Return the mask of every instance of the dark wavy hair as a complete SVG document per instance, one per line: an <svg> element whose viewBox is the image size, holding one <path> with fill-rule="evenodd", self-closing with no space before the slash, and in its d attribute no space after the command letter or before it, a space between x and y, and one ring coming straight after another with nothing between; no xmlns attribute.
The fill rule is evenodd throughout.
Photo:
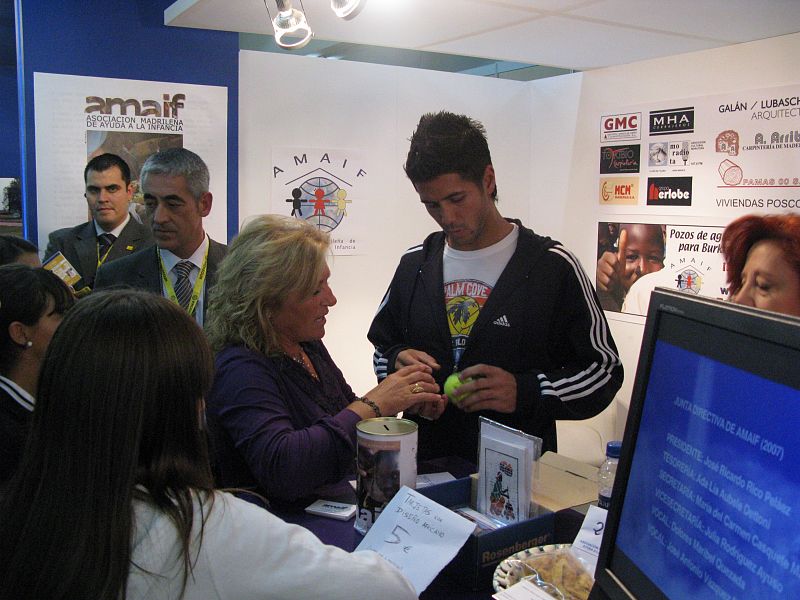
<svg viewBox="0 0 800 600"><path fill-rule="evenodd" d="M172 518L182 544L184 587L191 572L190 539L193 523L193 497L213 490L205 435L201 429L202 400L212 382L212 355L201 329L182 309L159 296L138 291L120 290L97 292L79 302L58 327L48 350L40 377L30 437L20 466L0 504L0 599L124 599L131 562L135 499L149 503Z"/></svg>
<svg viewBox="0 0 800 600"><path fill-rule="evenodd" d="M29 253L38 253L38 248L26 239L12 235L4 234L0 236L0 265L14 264L21 255Z"/></svg>
<svg viewBox="0 0 800 600"><path fill-rule="evenodd" d="M35 325L47 310L49 300L53 299L54 311L58 314L65 314L75 303L74 296L64 282L53 273L42 268L35 268L20 264L0 265L0 374L6 374L17 362L24 349L16 344L10 335L9 328L10 324L16 321L29 326Z"/></svg>
<svg viewBox="0 0 800 600"><path fill-rule="evenodd" d="M415 186L419 183L425 183L445 174L455 173L481 187L487 164L492 164L485 128L481 123L465 115L459 115L445 111L435 113L428 113L422 116L410 140L411 143L404 167L407 176ZM496 186L491 197L496 199L497 191Z"/></svg>
<svg viewBox="0 0 800 600"><path fill-rule="evenodd" d="M774 215L747 215L739 218L729 224L724 231L721 244L727 272L729 298L739 292L742 285L742 273L750 249L758 242L765 240L771 240L777 243L783 251L785 259L792 267L800 281L800 214L776 214Z"/></svg>

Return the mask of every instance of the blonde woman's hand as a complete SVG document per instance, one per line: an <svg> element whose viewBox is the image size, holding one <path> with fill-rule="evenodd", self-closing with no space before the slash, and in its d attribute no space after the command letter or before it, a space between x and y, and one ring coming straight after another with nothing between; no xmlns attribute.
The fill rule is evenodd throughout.
<svg viewBox="0 0 800 600"><path fill-rule="evenodd" d="M430 419L438 418L446 407L446 397L439 393L439 387L431 373L431 368L427 365L417 363L401 368L386 378L377 386L367 393L367 397L379 405L382 414L386 416L394 415L401 411L408 411Z"/></svg>

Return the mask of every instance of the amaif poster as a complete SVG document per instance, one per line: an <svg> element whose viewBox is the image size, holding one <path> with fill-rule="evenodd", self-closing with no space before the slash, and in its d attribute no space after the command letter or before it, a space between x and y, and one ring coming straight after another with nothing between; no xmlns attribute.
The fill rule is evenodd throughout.
<svg viewBox="0 0 800 600"><path fill-rule="evenodd" d="M184 147L198 154L209 167L213 207L204 224L206 231L213 238L224 242L227 238L227 89L223 87L147 81L76 76L34 72L34 96L36 147L36 169L38 229L40 245L45 246L50 231L84 222L89 219L84 193L83 171L87 161L108 151L120 156L130 165L135 191L132 214L141 214L141 193L138 186L141 166L150 154L166 148Z"/></svg>
<svg viewBox="0 0 800 600"><path fill-rule="evenodd" d="M272 203L271 212L303 219L330 235L332 254L337 255L353 255L364 254L364 232L368 231L368 218L367 185L368 171L362 151L335 148L275 147L272 153L273 163L271 177Z"/></svg>
<svg viewBox="0 0 800 600"><path fill-rule="evenodd" d="M800 210L800 86L796 85L620 108L600 116L599 148L597 289L606 310L644 315L650 291L656 284L718 298L727 298L725 267L720 250L720 238L725 226L737 217L754 213L776 213Z"/></svg>

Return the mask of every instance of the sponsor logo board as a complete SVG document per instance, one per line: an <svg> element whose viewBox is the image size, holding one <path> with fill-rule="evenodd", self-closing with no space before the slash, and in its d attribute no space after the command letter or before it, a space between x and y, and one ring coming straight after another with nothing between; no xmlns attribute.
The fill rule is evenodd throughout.
<svg viewBox="0 0 800 600"><path fill-rule="evenodd" d="M647 198L647 206L691 206L692 202L692 177L648 177Z"/></svg>
<svg viewBox="0 0 800 600"><path fill-rule="evenodd" d="M640 167L640 144L629 144L631 145L609 146L601 147L600 166L600 174L606 174L633 173L639 173Z"/></svg>
<svg viewBox="0 0 800 600"><path fill-rule="evenodd" d="M630 113L607 115L601 117L601 142L608 142L638 140L641 139L641 111L634 113Z"/></svg>
<svg viewBox="0 0 800 600"><path fill-rule="evenodd" d="M658 111L651 111L649 115L649 132L651 136L692 133L694 132L694 107L686 107L682 108L662 110Z"/></svg>
<svg viewBox="0 0 800 600"><path fill-rule="evenodd" d="M638 177L609 177L600 179L600 204L605 205L634 205L638 204Z"/></svg>
<svg viewBox="0 0 800 600"><path fill-rule="evenodd" d="M669 167L684 167L688 164L690 156L690 141L671 141L668 143L669 155Z"/></svg>

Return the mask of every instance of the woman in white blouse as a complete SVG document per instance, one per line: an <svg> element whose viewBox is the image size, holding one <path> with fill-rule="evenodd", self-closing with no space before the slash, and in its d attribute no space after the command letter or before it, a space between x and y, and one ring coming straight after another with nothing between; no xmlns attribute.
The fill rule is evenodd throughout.
<svg viewBox="0 0 800 600"><path fill-rule="evenodd" d="M212 355L201 329L179 307L158 296L136 291L97 292L77 304L64 320L53 339L42 370L31 437L18 472L0 503L0 598L75 599L144 599L359 598L404 599L417 597L403 575L373 552L351 553L323 544L306 529L286 523L258 507L213 489L203 426L203 401L212 378Z"/></svg>

